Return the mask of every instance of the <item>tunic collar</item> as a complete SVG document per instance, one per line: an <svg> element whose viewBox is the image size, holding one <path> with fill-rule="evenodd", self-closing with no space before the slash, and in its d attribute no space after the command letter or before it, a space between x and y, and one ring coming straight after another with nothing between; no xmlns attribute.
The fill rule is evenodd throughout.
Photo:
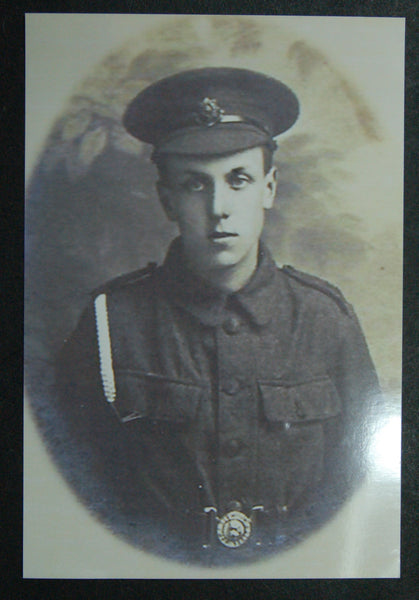
<svg viewBox="0 0 419 600"><path fill-rule="evenodd" d="M227 310L242 312L255 324L259 326L267 325L271 320L275 306L278 306L278 287L276 283L276 275L278 269L267 248L261 241L259 249L258 265L250 280L242 289L230 294L212 286L190 270L185 263L182 252L180 238L176 238L172 243L169 249L164 263L160 271L160 283L163 287L167 298L170 302L182 307L199 319L202 323L212 326L218 325L225 319Z"/></svg>

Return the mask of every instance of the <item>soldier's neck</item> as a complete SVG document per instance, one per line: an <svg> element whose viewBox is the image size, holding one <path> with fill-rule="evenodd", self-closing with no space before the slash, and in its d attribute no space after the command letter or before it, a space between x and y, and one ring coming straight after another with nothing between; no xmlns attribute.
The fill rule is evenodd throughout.
<svg viewBox="0 0 419 600"><path fill-rule="evenodd" d="M218 267L206 270L202 270L195 268L192 262L188 266L202 279L207 282L212 286L228 294L236 292L243 288L251 278L257 267L257 247L256 250L245 257L238 263L234 265L222 267Z"/></svg>

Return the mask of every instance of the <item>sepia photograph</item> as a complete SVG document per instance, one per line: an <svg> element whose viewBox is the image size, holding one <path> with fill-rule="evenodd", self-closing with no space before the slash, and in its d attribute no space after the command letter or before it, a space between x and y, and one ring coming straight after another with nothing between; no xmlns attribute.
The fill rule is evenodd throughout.
<svg viewBox="0 0 419 600"><path fill-rule="evenodd" d="M25 375L24 576L34 578L373 578L399 576L403 190L404 18L166 15L26 14Z"/></svg>

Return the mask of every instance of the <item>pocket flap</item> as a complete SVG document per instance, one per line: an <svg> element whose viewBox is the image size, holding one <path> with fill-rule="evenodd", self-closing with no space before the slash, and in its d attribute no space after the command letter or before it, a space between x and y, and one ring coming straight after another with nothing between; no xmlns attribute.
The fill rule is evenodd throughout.
<svg viewBox="0 0 419 600"><path fill-rule="evenodd" d="M134 419L145 418L152 420L162 420L176 422L183 422L195 418L198 404L201 393L201 387L196 384L178 380L172 380L156 374L131 372L116 372L116 385L117 391L114 406L121 421L126 422Z"/></svg>
<svg viewBox="0 0 419 600"><path fill-rule="evenodd" d="M340 398L332 381L327 376L307 382L288 384L277 382L259 382L263 409L265 417L271 421L297 422L328 418L338 415L341 409Z"/></svg>

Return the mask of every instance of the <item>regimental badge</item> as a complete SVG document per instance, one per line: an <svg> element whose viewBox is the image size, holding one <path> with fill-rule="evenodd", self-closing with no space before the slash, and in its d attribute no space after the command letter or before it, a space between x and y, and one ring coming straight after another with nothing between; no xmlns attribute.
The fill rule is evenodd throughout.
<svg viewBox="0 0 419 600"><path fill-rule="evenodd" d="M210 127L219 122L224 114L224 110L219 107L216 99L213 99L206 97L199 103L198 107L198 111L193 114L194 119L197 124L204 125Z"/></svg>
<svg viewBox="0 0 419 600"><path fill-rule="evenodd" d="M246 542L250 536L252 527L250 518L240 511L230 511L220 518L217 524L217 535L221 543L227 547L231 548L235 548L240 546Z"/></svg>

